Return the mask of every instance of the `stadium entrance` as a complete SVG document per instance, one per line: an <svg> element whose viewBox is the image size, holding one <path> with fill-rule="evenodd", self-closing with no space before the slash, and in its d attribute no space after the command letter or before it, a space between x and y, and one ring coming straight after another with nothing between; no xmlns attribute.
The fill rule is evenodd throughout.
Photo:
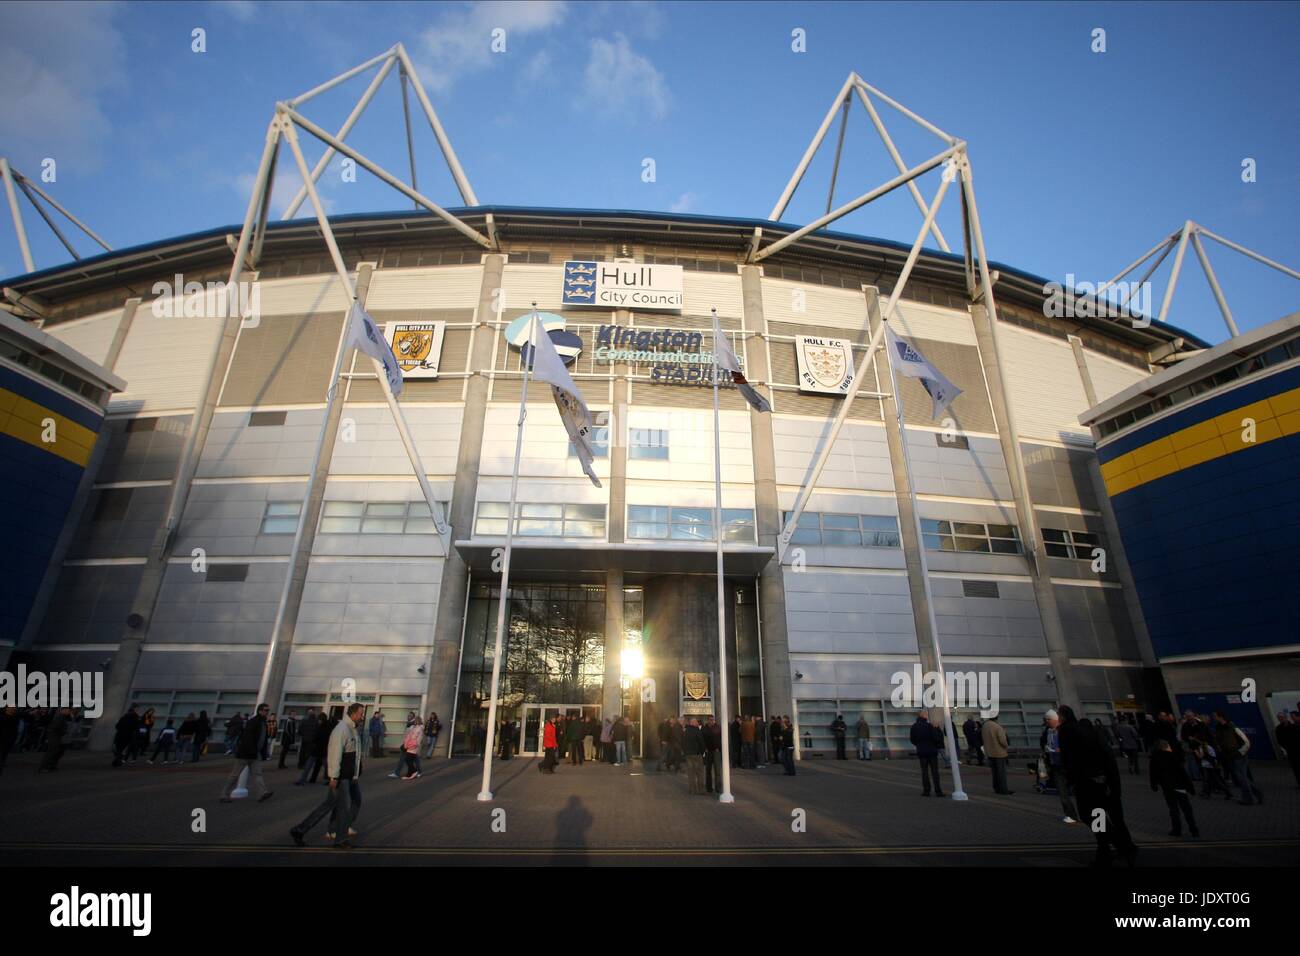
<svg viewBox="0 0 1300 956"><path fill-rule="evenodd" d="M584 722L594 717L598 723L602 720L601 705L561 704L524 704L522 710L523 716L520 722L519 754L523 756L542 756L544 752L543 743L543 726L557 716L565 716L571 718L580 717Z"/></svg>

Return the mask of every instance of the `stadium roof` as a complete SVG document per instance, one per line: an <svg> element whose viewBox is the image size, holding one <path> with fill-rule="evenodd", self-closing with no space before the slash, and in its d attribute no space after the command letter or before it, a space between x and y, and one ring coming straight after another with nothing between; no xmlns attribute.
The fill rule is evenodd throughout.
<svg viewBox="0 0 1300 956"><path fill-rule="evenodd" d="M800 226L760 219L649 211L484 205L447 210L468 223L494 216L499 237L507 243L591 236L593 230L609 240L646 240L735 250L739 262L748 249L755 227L762 227L764 234L775 238L795 232ZM0 285L22 295L55 304L115 288L130 289L132 282L156 278L167 270L208 268L229 260L232 253L226 237L240 232L237 223L127 247L0 281ZM909 243L824 229L805 236L785 250L789 257L832 261L841 267L896 273L911 249ZM463 238L447 223L423 210L336 215L328 220L342 243L403 237L415 242L425 239L463 244ZM1079 323L1145 348L1183 338L1189 347L1208 348L1209 344L1194 334L1166 323L1136 330L1130 322L1104 318L1082 318ZM323 243L316 218L306 217L284 222L268 221L265 256L299 253L304 244ZM964 288L964 258L960 255L926 248L916 268L916 277ZM1023 301L1041 304L1047 279L1002 263L989 262L999 275L999 290Z"/></svg>

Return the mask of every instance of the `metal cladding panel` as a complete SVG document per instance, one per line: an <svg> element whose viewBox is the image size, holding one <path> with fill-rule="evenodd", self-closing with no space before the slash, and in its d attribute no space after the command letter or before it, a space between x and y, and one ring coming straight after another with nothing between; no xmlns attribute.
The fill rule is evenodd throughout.
<svg viewBox="0 0 1300 956"><path fill-rule="evenodd" d="M124 309L118 308L105 313L74 321L45 327L43 331L66 343L86 357L99 364L104 363Z"/></svg>
<svg viewBox="0 0 1300 956"><path fill-rule="evenodd" d="M326 401L330 373L335 359L342 322L346 317L343 309L335 309L313 314L279 315L262 315L258 324L241 330L219 403L226 407L322 403Z"/></svg>
<svg viewBox="0 0 1300 956"><path fill-rule="evenodd" d="M1065 435L1089 436L1088 429L1079 424L1078 418L1089 406L1072 349L1067 342L1003 324L998 329L1003 351L1003 361L1010 398L1014 405L1017 426L1021 436L1059 440Z"/></svg>
<svg viewBox="0 0 1300 956"><path fill-rule="evenodd" d="M736 274L717 274L683 271L684 299L690 311L707 315L710 309L716 308L720 317L740 319L743 314L743 303L740 276Z"/></svg>
<svg viewBox="0 0 1300 956"><path fill-rule="evenodd" d="M933 416L933 401L917 379L897 376L906 424L938 427L944 418L952 417L961 432L994 432L996 428L978 350L973 346L913 337L911 342L929 361L963 391L936 422ZM887 370L881 367L883 390L888 390Z"/></svg>
<svg viewBox="0 0 1300 956"><path fill-rule="evenodd" d="M464 378L450 376L466 372L472 331L468 328L447 328L445 332L439 363L439 377L435 379L406 378L400 400L405 405L421 402L460 402L464 387ZM367 309L382 331L388 322L429 322L442 321L451 324L467 324L473 321L473 308L411 308L373 307L373 290L367 300ZM377 378L353 379L346 393L349 402L386 402L384 391ZM355 351L344 367L354 373L375 374L372 359ZM427 295L425 301L435 301Z"/></svg>
<svg viewBox="0 0 1300 956"><path fill-rule="evenodd" d="M803 326L812 325L828 326L846 333L867 328L866 300L863 293L812 284L764 278L762 284L764 315L769 324L773 322L784 322Z"/></svg>
<svg viewBox="0 0 1300 956"><path fill-rule="evenodd" d="M837 438L819 482L819 489L845 489L894 491L892 472L888 455L886 433L881 426L847 422ZM805 419L787 418L776 415L772 423L778 485L797 488L802 486L810 473L813 461L830 429L827 423Z"/></svg>
<svg viewBox="0 0 1300 956"><path fill-rule="evenodd" d="M340 315L349 308L350 299L337 274L332 271L326 274L294 278L262 281L258 283L259 307L261 316L314 314L327 316Z"/></svg>
<svg viewBox="0 0 1300 956"><path fill-rule="evenodd" d="M904 297L899 304L899 314L891 323L897 333L909 338L913 337L972 346L978 344L969 312L953 310L910 301ZM882 295L881 310L885 308L888 297Z"/></svg>
<svg viewBox="0 0 1300 956"><path fill-rule="evenodd" d="M221 333L222 319L206 317L159 317L143 305L137 312L116 366L116 373L127 381L127 389L110 400L109 413L123 413L194 408L210 365L212 350Z"/></svg>
<svg viewBox="0 0 1300 956"><path fill-rule="evenodd" d="M529 309L534 301L540 310L558 312L562 309L563 265L514 264L507 262L503 269L502 288L503 292L502 309ZM596 313L603 310L590 310Z"/></svg>
<svg viewBox="0 0 1300 956"><path fill-rule="evenodd" d="M1103 401L1131 385L1150 376L1134 366L1122 363L1108 357L1099 355L1085 349L1086 362L1092 379L1098 402Z"/></svg>
<svg viewBox="0 0 1300 956"><path fill-rule="evenodd" d="M373 274L365 305L372 314L379 309L473 309L477 308L483 270L481 265L412 269L378 270Z"/></svg>
<svg viewBox="0 0 1300 956"><path fill-rule="evenodd" d="M1114 496L1112 503L1156 655L1162 657L1293 644L1300 633L1300 605L1295 601L1294 584L1300 580L1300 507L1295 476L1300 475L1300 437L1297 433L1212 459L1144 483Z"/></svg>

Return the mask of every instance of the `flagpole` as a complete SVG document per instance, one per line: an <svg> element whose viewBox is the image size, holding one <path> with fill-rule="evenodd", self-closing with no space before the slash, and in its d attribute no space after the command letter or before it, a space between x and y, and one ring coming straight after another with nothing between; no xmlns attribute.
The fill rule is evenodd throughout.
<svg viewBox="0 0 1300 956"><path fill-rule="evenodd" d="M946 673L943 666L925 543L914 486L901 397L894 365L894 351L886 344L886 350L896 414L903 453L907 491L911 504L920 557L920 570L926 602L931 641L943 697L944 721L947 730L946 743L952 777L952 800L965 802L969 797L963 790L956 747L955 728L952 720ZM885 328L887 317L882 316L881 329Z"/></svg>
<svg viewBox="0 0 1300 956"><path fill-rule="evenodd" d="M479 802L488 802L494 799L490 788L491 766L494 749L503 640L509 596L509 580L515 519L515 511L526 408L526 400L531 367L536 358L536 335L538 328L538 314L534 303L527 344L532 348L531 356L521 349L524 368L508 509L506 536L498 607L487 731L485 737L485 748L481 790L476 797Z"/></svg>
<svg viewBox="0 0 1300 956"><path fill-rule="evenodd" d="M731 785L729 754L729 725L727 714L729 704L725 631L726 604L725 599L721 476L718 340L720 329L716 307L712 311L714 333L713 352L713 401L714 423L715 496L716 519L715 526L717 588L719 668L719 718L722 745L721 770L722 781L719 802L734 803Z"/></svg>

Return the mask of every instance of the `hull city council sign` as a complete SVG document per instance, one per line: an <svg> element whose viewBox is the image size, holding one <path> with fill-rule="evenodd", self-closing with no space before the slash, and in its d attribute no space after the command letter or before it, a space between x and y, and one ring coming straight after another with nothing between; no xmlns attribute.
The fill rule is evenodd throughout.
<svg viewBox="0 0 1300 956"><path fill-rule="evenodd" d="M683 270L681 266L620 262L570 261L564 263L562 302L563 306L587 306L647 310L681 310L683 306Z"/></svg>
<svg viewBox="0 0 1300 956"><path fill-rule="evenodd" d="M805 336L795 336L799 387L800 391L826 394L845 395L852 386L856 372L853 362L852 347L848 340Z"/></svg>

